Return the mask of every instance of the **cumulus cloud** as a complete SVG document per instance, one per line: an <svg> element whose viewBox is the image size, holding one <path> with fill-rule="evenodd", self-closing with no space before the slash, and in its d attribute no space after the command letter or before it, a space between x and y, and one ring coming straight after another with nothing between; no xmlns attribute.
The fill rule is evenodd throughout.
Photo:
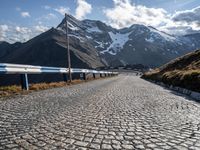
<svg viewBox="0 0 200 150"><path fill-rule="evenodd" d="M84 0L77 0L77 7L75 13L76 18L79 19L83 19L87 14L91 13L92 9L92 5L88 3Z"/></svg>
<svg viewBox="0 0 200 150"><path fill-rule="evenodd" d="M21 41L19 42L25 42L38 35L42 33L43 32L47 31L50 28L46 26L40 24L32 27L26 27L20 26L13 24L7 25L3 24L1 25L0 26L0 41L6 41L12 43L13 43Z"/></svg>
<svg viewBox="0 0 200 150"><path fill-rule="evenodd" d="M152 26L158 29L166 32L172 34L185 34L192 33L196 32L200 30L200 7L195 8L191 10L181 11L179 11L174 14L170 14L165 10L161 8L151 8L141 5L136 5L129 0L113 0L114 6L113 8L105 8L103 11L106 16L108 19L108 23L112 26L116 28L120 28L127 27L134 24L143 24L148 26Z"/></svg>
<svg viewBox="0 0 200 150"><path fill-rule="evenodd" d="M31 32L31 30L29 28L25 27L16 26L15 28L16 32L22 33L23 34L27 34Z"/></svg>
<svg viewBox="0 0 200 150"><path fill-rule="evenodd" d="M197 7L191 10L181 11L175 13L172 18L174 21L183 22L191 23L192 22L200 24L200 7Z"/></svg>
<svg viewBox="0 0 200 150"><path fill-rule="evenodd" d="M8 31L9 29L8 25L7 25L3 24L5 25L0 25L0 29L3 31Z"/></svg>
<svg viewBox="0 0 200 150"><path fill-rule="evenodd" d="M137 6L129 0L113 0L114 4L114 7L105 9L104 12L112 26L117 27L115 28L120 28L129 26L135 23L148 25L157 26L161 25L161 20L166 21L167 17L167 13L164 9L160 8L149 8L141 5L137 5Z"/></svg>
<svg viewBox="0 0 200 150"><path fill-rule="evenodd" d="M200 30L200 6L195 8L194 9L182 11L177 12L172 16L172 20L177 23L181 24L185 24L184 25L189 27L190 28L194 31L196 31Z"/></svg>
<svg viewBox="0 0 200 150"><path fill-rule="evenodd" d="M69 13L69 10L71 10L67 7L60 6L59 8L55 8L54 10L62 15L65 15L65 13Z"/></svg>
<svg viewBox="0 0 200 150"><path fill-rule="evenodd" d="M41 25L38 25L34 27L37 32L41 33L47 31L49 28L45 26Z"/></svg>
<svg viewBox="0 0 200 150"><path fill-rule="evenodd" d="M24 18L31 17L29 13L30 12L21 12L21 16Z"/></svg>
<svg viewBox="0 0 200 150"><path fill-rule="evenodd" d="M6 33L10 30L9 29L8 25L7 25L3 24L5 25L0 25L0 41L4 41L6 37Z"/></svg>
<svg viewBox="0 0 200 150"><path fill-rule="evenodd" d="M16 26L14 30L15 33L13 34L11 39L16 42L16 41L20 41L24 42L30 39L31 38L33 33L31 29L26 27L24 27Z"/></svg>

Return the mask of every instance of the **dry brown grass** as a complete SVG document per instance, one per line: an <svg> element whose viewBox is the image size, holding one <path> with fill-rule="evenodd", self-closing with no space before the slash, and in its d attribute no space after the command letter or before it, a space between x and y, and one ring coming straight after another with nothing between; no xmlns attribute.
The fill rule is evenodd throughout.
<svg viewBox="0 0 200 150"><path fill-rule="evenodd" d="M21 92L21 87L16 85L11 85L13 86L6 86L0 87L0 96L8 96L12 94L15 94Z"/></svg>
<svg viewBox="0 0 200 150"><path fill-rule="evenodd" d="M146 73L141 77L143 78L152 80L165 83L165 84L183 87L184 88L200 92L200 50L198 50L178 58L162 66L158 69Z"/></svg>
<svg viewBox="0 0 200 150"><path fill-rule="evenodd" d="M94 80L101 79L105 79L103 78L99 78L99 77L95 79L91 78L88 78L86 81L78 79L74 80L73 79L71 83L63 82L58 82L46 83L42 83L30 84L29 89L29 91L23 91L21 90L21 86L17 85L8 86L4 86L0 87L0 97L5 97L14 95L19 94L25 94L29 93L33 91L37 91L42 90L53 88L60 87L68 86L78 84L85 82L88 82Z"/></svg>
<svg viewBox="0 0 200 150"><path fill-rule="evenodd" d="M200 69L192 69L190 70L177 70L162 72L155 72L147 73L143 75L143 78L152 80L165 83L166 84L171 85L178 86L195 91L200 92Z"/></svg>

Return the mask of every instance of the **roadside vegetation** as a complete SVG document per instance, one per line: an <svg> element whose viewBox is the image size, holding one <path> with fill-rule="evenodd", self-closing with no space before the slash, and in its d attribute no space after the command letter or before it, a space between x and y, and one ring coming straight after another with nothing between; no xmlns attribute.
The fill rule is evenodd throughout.
<svg viewBox="0 0 200 150"><path fill-rule="evenodd" d="M42 83L30 84L29 87L29 91L24 91L22 90L20 85L18 85L4 86L0 87L0 97L4 97L16 95L21 94L25 94L29 93L33 91L37 91L42 90L53 88L60 87L68 86L81 83L89 81L94 80L96 80L92 78L89 78L85 81L86 80L82 80L76 79L78 80L72 80L72 82L71 83L63 82L58 82L46 83ZM100 79L101 78L96 78L96 79ZM102 79L104 79L103 77Z"/></svg>
<svg viewBox="0 0 200 150"><path fill-rule="evenodd" d="M200 92L200 50L197 50L197 51L190 53L184 56L178 58L168 63L161 67L146 73L142 76L142 78L159 82L162 82L169 85L177 86L191 90L195 91Z"/></svg>

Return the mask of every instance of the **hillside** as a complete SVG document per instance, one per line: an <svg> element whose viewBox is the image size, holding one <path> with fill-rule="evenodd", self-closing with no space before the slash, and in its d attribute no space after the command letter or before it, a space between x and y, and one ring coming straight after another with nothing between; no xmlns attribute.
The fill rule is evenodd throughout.
<svg viewBox="0 0 200 150"><path fill-rule="evenodd" d="M178 58L170 62L159 68L146 73L141 77L147 79L148 79L165 83L166 84L171 85L178 86L195 91L200 92L200 50L196 50L198 51L192 52L184 56Z"/></svg>

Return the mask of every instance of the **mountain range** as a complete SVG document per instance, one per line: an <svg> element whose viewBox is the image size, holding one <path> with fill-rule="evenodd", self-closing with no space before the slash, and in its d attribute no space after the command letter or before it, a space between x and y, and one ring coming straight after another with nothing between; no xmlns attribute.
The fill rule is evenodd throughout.
<svg viewBox="0 0 200 150"><path fill-rule="evenodd" d="M48 66L65 67L67 66L67 57L66 22L66 18L68 21L69 41L72 63L72 67L85 68L96 68L106 66L114 66L133 64L142 64L151 67L156 67L164 64L171 60L194 50L200 48L200 33L181 36L170 35L164 32L158 30L150 26L135 24L129 27L121 29L116 29L100 21L92 20L85 20L81 21L68 14L56 28L52 28L45 32L24 43L16 42L18 43L10 44L4 41L0 42L0 63L11 63L24 64Z"/></svg>

